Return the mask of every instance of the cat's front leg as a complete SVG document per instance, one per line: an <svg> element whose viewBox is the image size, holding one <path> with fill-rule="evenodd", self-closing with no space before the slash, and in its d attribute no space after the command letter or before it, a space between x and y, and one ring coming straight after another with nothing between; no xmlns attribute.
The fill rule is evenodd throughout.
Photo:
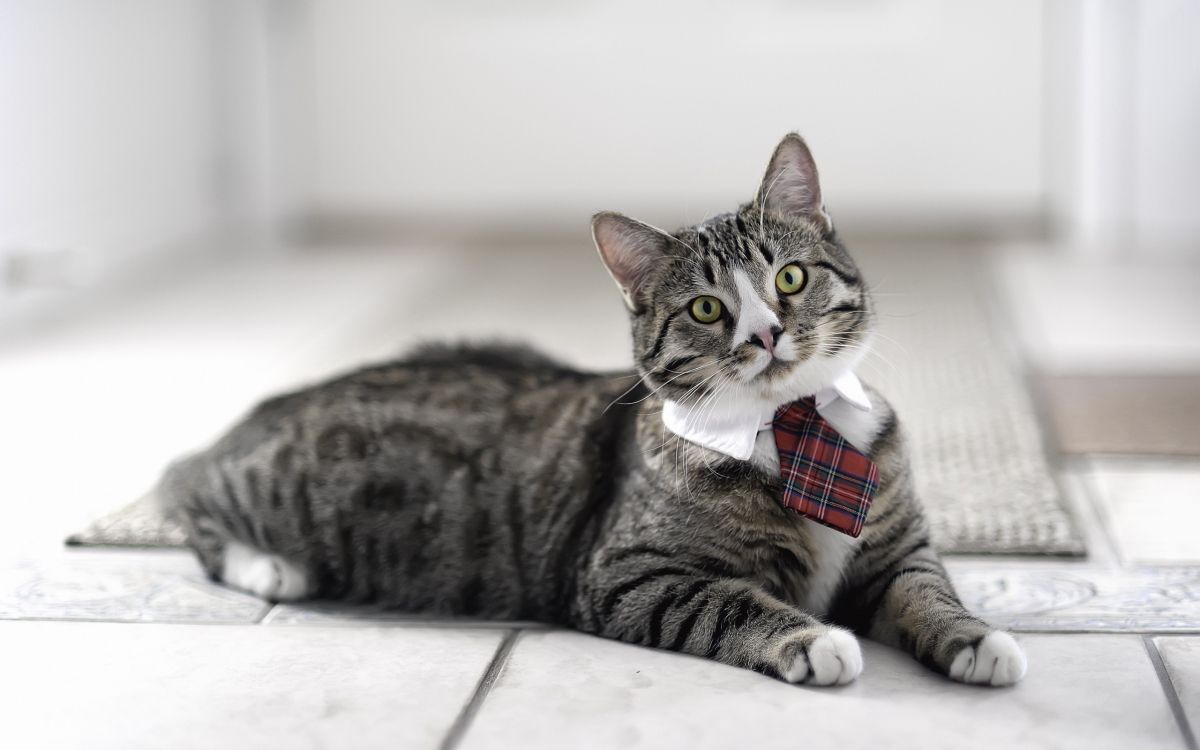
<svg viewBox="0 0 1200 750"><path fill-rule="evenodd" d="M862 671L861 649L852 632L824 624L812 616L777 599L750 582L737 579L711 578L693 575L681 569L665 568L606 577L603 584L593 588L588 615L580 625L605 637L692 654L755 671L793 683L816 685L841 685L853 681Z"/></svg>
<svg viewBox="0 0 1200 750"><path fill-rule="evenodd" d="M967 611L958 598L936 552L923 535L901 548L899 555L881 555L882 561L867 569L859 585L850 587L840 598L841 620L852 622L873 640L892 645L911 653L925 665L960 682L997 686L1013 685L1024 676L1027 664L1025 656L1018 643L1008 633L993 628Z"/></svg>

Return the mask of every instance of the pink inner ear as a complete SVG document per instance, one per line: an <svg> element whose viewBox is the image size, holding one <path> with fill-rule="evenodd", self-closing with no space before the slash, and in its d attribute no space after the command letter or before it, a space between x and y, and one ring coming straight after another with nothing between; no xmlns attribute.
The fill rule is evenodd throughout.
<svg viewBox="0 0 1200 750"><path fill-rule="evenodd" d="M798 136L790 135L777 148L760 188L759 197L760 206L766 211L786 216L822 217L822 200L818 174L815 163L808 148Z"/></svg>
<svg viewBox="0 0 1200 750"><path fill-rule="evenodd" d="M784 213L813 214L820 208L819 189L811 179L794 165L788 164L783 167L776 179L774 187L769 189L766 198L767 208Z"/></svg>
<svg viewBox="0 0 1200 750"><path fill-rule="evenodd" d="M661 255L660 239L656 231L649 227L626 217L615 214L600 215L594 222L593 232L597 247L606 266L616 282L631 299L637 292L654 260Z"/></svg>

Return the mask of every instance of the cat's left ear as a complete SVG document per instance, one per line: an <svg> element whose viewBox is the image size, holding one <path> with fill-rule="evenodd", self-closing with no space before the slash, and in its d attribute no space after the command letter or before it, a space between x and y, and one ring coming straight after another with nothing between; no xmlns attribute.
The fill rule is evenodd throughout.
<svg viewBox="0 0 1200 750"><path fill-rule="evenodd" d="M817 169L811 153L803 139L796 133L787 134L776 148L755 198L755 205L762 211L790 219L803 219L817 223L826 233L832 229L832 221L824 209Z"/></svg>
<svg viewBox="0 0 1200 750"><path fill-rule="evenodd" d="M630 311L639 312L645 308L645 288L650 272L657 262L665 256L670 239L669 235L651 226L614 212L601 212L592 217L593 240L606 267L620 289Z"/></svg>

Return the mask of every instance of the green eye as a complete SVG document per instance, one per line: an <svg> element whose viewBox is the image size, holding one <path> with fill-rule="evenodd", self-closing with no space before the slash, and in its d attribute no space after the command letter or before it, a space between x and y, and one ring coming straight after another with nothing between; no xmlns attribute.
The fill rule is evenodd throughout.
<svg viewBox="0 0 1200 750"><path fill-rule="evenodd" d="M794 294L798 292L804 287L806 278L804 270L798 264L789 264L780 269L775 278L777 288L780 293L787 295Z"/></svg>
<svg viewBox="0 0 1200 750"><path fill-rule="evenodd" d="M721 317L722 311L722 304L716 297L706 295L695 298L691 304L690 311L693 318L699 322L709 324L716 322Z"/></svg>

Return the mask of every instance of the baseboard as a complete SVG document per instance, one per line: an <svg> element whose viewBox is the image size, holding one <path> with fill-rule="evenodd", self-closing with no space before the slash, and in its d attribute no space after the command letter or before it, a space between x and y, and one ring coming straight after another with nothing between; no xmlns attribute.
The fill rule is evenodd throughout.
<svg viewBox="0 0 1200 750"><path fill-rule="evenodd" d="M393 244L416 241L436 241L465 244L564 241L588 240L590 215L585 211L574 215L562 211L522 214L408 212L336 210L305 213L288 222L285 234L289 241L302 245L352 245ZM1044 212L1035 210L970 214L960 213L935 215L858 209L834 212L835 221L841 234L850 242L874 242L887 241L910 242L933 241L941 243L1044 242L1055 236L1053 223ZM665 227L674 225L653 216L645 219Z"/></svg>

